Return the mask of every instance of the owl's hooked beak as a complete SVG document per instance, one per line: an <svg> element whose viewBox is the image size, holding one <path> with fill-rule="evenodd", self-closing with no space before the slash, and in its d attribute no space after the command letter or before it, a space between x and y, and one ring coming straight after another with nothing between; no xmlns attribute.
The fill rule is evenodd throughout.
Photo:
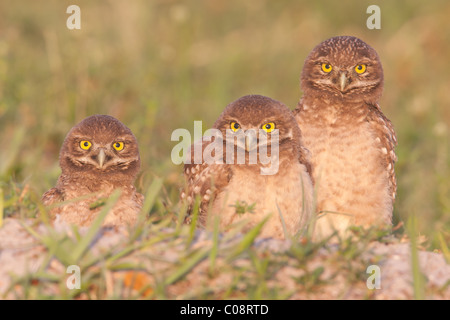
<svg viewBox="0 0 450 320"><path fill-rule="evenodd" d="M346 74L343 72L342 72L339 79L340 89L343 92L345 88L347 85L348 80Z"/></svg>
<svg viewBox="0 0 450 320"><path fill-rule="evenodd" d="M97 161L99 165L99 168L102 169L104 165L106 157L106 155L104 149L100 148L99 152L97 156Z"/></svg>
<svg viewBox="0 0 450 320"><path fill-rule="evenodd" d="M245 139L245 149L248 153L249 152L257 147L257 141L256 137L250 136L246 136Z"/></svg>

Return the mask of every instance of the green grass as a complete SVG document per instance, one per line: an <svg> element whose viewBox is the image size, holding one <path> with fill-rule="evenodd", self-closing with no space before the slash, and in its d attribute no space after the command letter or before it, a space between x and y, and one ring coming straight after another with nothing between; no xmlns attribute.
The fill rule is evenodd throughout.
<svg viewBox="0 0 450 320"><path fill-rule="evenodd" d="M394 213L394 222L415 220L414 234L426 236L425 248L444 252L449 261L450 225L450 151L449 145L450 119L449 77L450 31L447 14L450 4L442 0L425 3L418 1L381 3L382 30L368 30L365 26L367 4L363 2L297 1L192 1L188 3L177 1L124 1L104 2L78 1L82 17L82 29L71 31L65 27L67 2L54 0L43 3L2 1L0 7L0 226L4 217L32 218L43 210L39 199L43 192L54 186L60 171L58 164L59 149L68 130L85 117L96 113L109 114L118 118L134 132L140 145L142 171L136 183L138 190L147 196L143 213L158 223L176 228L177 232L186 232L179 224L184 210L178 205L179 189L183 185L182 167L171 164L170 153L175 143L170 141L171 132L179 127L193 131L193 120L203 120L203 130L209 128L227 104L245 94L255 93L270 96L294 108L300 97L299 76L306 54L321 41L337 34L350 34L363 38L379 52L384 68L385 88L380 107L394 124L398 138L396 173L398 180L398 193ZM216 246L190 254L169 278L162 279L157 297L165 296L164 290L167 285L177 281L199 262L208 260L211 274L216 269L219 257ZM255 280L252 297L285 297L260 285ZM254 256L252 260L259 278L270 267L270 260L257 264ZM235 253L248 252L254 234L250 234L248 241L235 248ZM92 272L92 279L101 279L107 268ZM232 286L223 292L224 297L234 296L236 287ZM48 246L57 241L76 246L66 239L51 238ZM245 276L245 271L232 270L236 280ZM83 244L75 251L78 258L83 255ZM317 284L312 274L308 288ZM186 238L192 240L194 228Z"/></svg>

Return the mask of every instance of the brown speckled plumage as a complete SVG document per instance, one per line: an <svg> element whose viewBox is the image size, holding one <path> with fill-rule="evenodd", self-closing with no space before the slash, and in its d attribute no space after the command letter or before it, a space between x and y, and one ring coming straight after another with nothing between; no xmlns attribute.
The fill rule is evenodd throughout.
<svg viewBox="0 0 450 320"><path fill-rule="evenodd" d="M118 120L108 115L94 115L85 119L70 130L65 139L60 152L60 165L62 172L57 182L56 187L49 190L43 195L42 200L45 205L49 206L65 201L61 206L56 206L50 210L52 219L59 219L66 222L83 226L89 226L95 219L103 207L102 205L115 190L120 188L121 196L105 219L103 224L110 226L130 224L135 223L143 202L143 196L137 192L133 184L140 167L140 160L138 147L136 139L130 130ZM80 145L81 141L88 141L92 144L88 150L82 149ZM123 142L123 150L116 150L112 145L118 142Z"/></svg>
<svg viewBox="0 0 450 320"><path fill-rule="evenodd" d="M192 212L192 206L197 196L200 200L199 221L201 226L210 226L215 217L220 217L220 230L225 230L231 225L243 219L248 219L242 231L246 231L264 219L267 215L272 214L261 232L261 236L268 237L284 238L284 233L279 211L282 215L289 235L294 235L305 225L312 211L313 186L309 173L310 167L307 150L301 145L301 133L290 110L283 104L267 97L256 95L250 95L241 98L228 105L212 127L220 130L224 137L230 129L230 123L235 122L239 123L242 130L258 130L266 123L273 122L279 131L279 165L278 170L275 174L265 175L261 174L261 167L265 166L259 161L255 164L249 164L249 152L245 153L246 159L244 164L237 164L236 153L231 164L209 164L204 161L200 164L185 164L185 174L187 187L181 198L188 200ZM243 214L238 212L236 202L249 206L254 205L253 209ZM206 150L212 143L208 141L199 141L202 150ZM226 153L225 141L220 141L224 144L223 153L219 158L226 160ZM194 151L189 155L194 163ZM257 143L260 151L261 143L261 138ZM235 150L239 149L234 142ZM270 144L268 150L272 150Z"/></svg>
<svg viewBox="0 0 450 320"><path fill-rule="evenodd" d="M301 87L304 94L294 112L297 121L302 130L304 145L310 150L314 177L317 187L317 211L328 213L317 221L317 235L327 236L334 228L342 232L349 225L369 226L379 224L391 224L392 213L396 190L394 164L397 159L394 150L397 143L396 137L392 124L382 113L378 103L383 89L383 72L380 60L375 50L358 38L342 36L326 40L312 50L305 62L301 77ZM361 73L356 72L357 65L364 65L366 69ZM329 65L333 69L328 72L328 66L323 70L323 64Z"/></svg>

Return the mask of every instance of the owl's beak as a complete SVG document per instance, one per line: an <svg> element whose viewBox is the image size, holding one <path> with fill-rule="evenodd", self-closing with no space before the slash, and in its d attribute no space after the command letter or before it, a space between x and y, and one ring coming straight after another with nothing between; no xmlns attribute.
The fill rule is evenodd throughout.
<svg viewBox="0 0 450 320"><path fill-rule="evenodd" d="M245 138L245 149L248 153L249 152L254 149L257 145L257 141L256 137L250 136L247 135Z"/></svg>
<svg viewBox="0 0 450 320"><path fill-rule="evenodd" d="M106 156L104 149L100 149L98 155L97 154L97 159L99 166L100 169L102 169L105 162Z"/></svg>
<svg viewBox="0 0 450 320"><path fill-rule="evenodd" d="M345 73L343 72L342 72L339 79L340 88L342 92L343 92L347 84L347 77Z"/></svg>

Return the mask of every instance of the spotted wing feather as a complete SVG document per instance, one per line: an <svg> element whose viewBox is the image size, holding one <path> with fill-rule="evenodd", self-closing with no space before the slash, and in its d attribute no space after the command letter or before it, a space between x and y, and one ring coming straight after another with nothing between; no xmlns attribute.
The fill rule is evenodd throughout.
<svg viewBox="0 0 450 320"><path fill-rule="evenodd" d="M230 180L232 175L232 171L229 165L217 163L208 163L202 158L200 162L198 158L194 156L194 143L191 147L187 158L190 159L190 163L186 163L184 166L184 172L186 183L185 189L181 194L181 199L187 201L188 207L188 214L186 220L187 224L191 222L193 211L196 201L199 201L199 211L198 222L200 226L205 226L209 205L211 201L213 201L223 188L227 185ZM200 141L201 145L202 154L207 146L212 142L208 141Z"/></svg>
<svg viewBox="0 0 450 320"><path fill-rule="evenodd" d="M64 200L64 195L62 191L58 188L52 188L43 194L42 199L41 198L42 202L45 206L50 206L57 203L65 201ZM54 219L56 215L56 214L60 213L61 209L61 207L56 207L49 211L49 213L51 218Z"/></svg>
<svg viewBox="0 0 450 320"><path fill-rule="evenodd" d="M384 156L384 160L387 168L387 172L389 176L389 182L390 194L393 201L395 200L397 187L395 172L394 167L397 157L395 153L395 148L397 144L397 138L395 133L394 128L390 120L382 113L380 108L378 104L372 105L368 117L368 121L371 122L376 131L380 133L377 138L377 142L380 143L382 152Z"/></svg>

